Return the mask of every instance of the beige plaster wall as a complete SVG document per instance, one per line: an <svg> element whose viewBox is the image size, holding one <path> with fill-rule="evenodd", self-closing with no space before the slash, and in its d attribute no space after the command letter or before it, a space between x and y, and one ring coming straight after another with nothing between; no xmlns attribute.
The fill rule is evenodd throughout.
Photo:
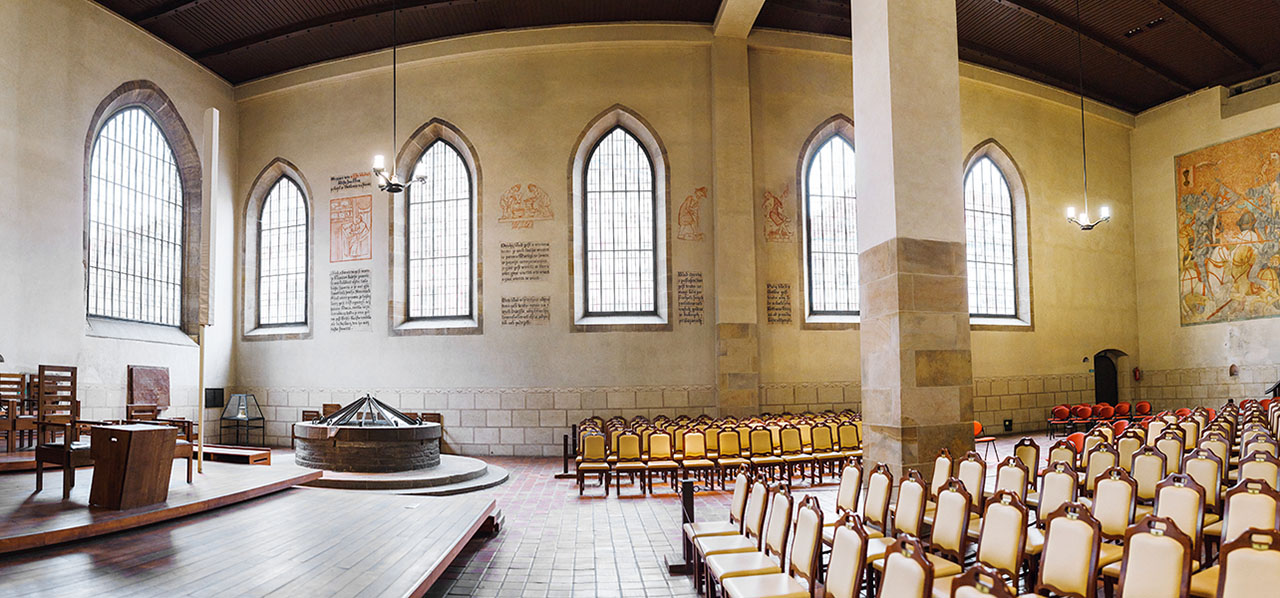
<svg viewBox="0 0 1280 598"><path fill-rule="evenodd" d="M1223 88L1211 88L1168 103L1138 115L1132 138L1132 173L1137 220L1143 225L1135 231L1136 283L1140 290L1137 321L1141 339L1142 367L1149 370L1209 368L1225 376L1230 365L1262 367L1272 373L1280 359L1280 347L1275 340L1280 333L1280 318L1187 326L1180 325L1174 157L1210 145L1280 126L1280 103L1273 89L1266 88L1226 100ZM1276 381L1274 374L1245 382L1243 374L1232 383L1246 384L1254 396ZM1198 373L1188 376L1199 380Z"/></svg>
<svg viewBox="0 0 1280 598"><path fill-rule="evenodd" d="M1091 232L1081 232L1063 218L1067 204L1082 205L1079 112L1067 94L972 65L962 64L960 90L965 154L987 139L994 139L1004 147L1021 170L1027 192L1032 294L1033 329L974 330L971 341L975 378L1006 376L1087 374L1089 366L1081 359L1111 347L1136 356L1138 350L1132 238L1133 222L1128 168L1130 116L1091 104L1088 119L1091 211L1101 203L1112 207L1112 221ZM751 54L757 221L764 217L759 205L766 190L778 195L788 186L791 213L798 223L798 160L807 137L834 114L853 115L850 97L853 81L849 56L776 48L755 48ZM797 224L795 243L756 242L760 284L762 382L775 388L782 383L859 381L858 330L807 330L802 328L803 307L802 230ZM768 324L765 317L765 283L788 282L792 285L793 324ZM965 155L956 156L956 167L961 169Z"/></svg>
<svg viewBox="0 0 1280 598"><path fill-rule="evenodd" d="M167 366L170 370L175 415L195 416L198 352L195 343L167 344L87 336L83 247L85 143L94 111L105 96L125 81L145 79L156 83L175 103L198 149L204 137L203 112L211 106L221 110L221 168L214 175L222 189L215 198L218 234L228 241L216 245L213 288L214 325L208 332L207 385L225 387L231 378L231 257L228 238L232 228L231 189L235 166L237 121L231 86L167 45L93 3L80 0L8 0L0 4L0 21L10 25L0 40L0 181L0 270L0 353L5 356L0 372L34 372L39 364L78 365L81 396L87 418L123 417L127 364Z"/></svg>

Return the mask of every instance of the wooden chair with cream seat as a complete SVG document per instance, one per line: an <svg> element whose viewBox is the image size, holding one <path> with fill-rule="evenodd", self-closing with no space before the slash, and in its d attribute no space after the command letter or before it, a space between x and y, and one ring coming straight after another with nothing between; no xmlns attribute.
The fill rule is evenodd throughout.
<svg viewBox="0 0 1280 598"><path fill-rule="evenodd" d="M714 461L719 457L719 427L712 424L706 424L700 427L700 431L703 432L705 441L706 457Z"/></svg>
<svg viewBox="0 0 1280 598"><path fill-rule="evenodd" d="M1122 541L1127 530L1134 520L1136 505L1137 485L1135 480L1123 469L1117 467L1109 470L1097 479L1094 496L1090 508L1092 517L1098 521L1104 539L1114 541ZM1107 547L1107 554L1102 565L1119 560L1123 554Z"/></svg>
<svg viewBox="0 0 1280 598"><path fill-rule="evenodd" d="M931 476L929 490L929 500L926 504L924 519L925 525L932 525L935 507L934 501L940 489L954 474L954 461L948 448L942 448L935 458L933 471Z"/></svg>
<svg viewBox="0 0 1280 598"><path fill-rule="evenodd" d="M708 457L706 443L706 433L696 429L690 429L684 433L683 451L680 462L682 478L692 475L696 478L699 473L704 473L710 487L714 488L716 474L718 469L717 464Z"/></svg>
<svg viewBox="0 0 1280 598"><path fill-rule="evenodd" d="M1078 466L1079 461L1075 446L1069 441L1063 438L1052 445L1048 453L1048 462L1064 462L1069 464L1074 468Z"/></svg>
<svg viewBox="0 0 1280 598"><path fill-rule="evenodd" d="M588 474L600 476L606 497L609 493L609 480L611 473L611 468L606 459L606 440L604 435L592 433L582 437L582 451L581 460L577 463L576 474L580 497L585 492L585 478Z"/></svg>
<svg viewBox="0 0 1280 598"><path fill-rule="evenodd" d="M932 596L935 584L932 563L925 557L925 553L919 541L903 535L889 547L884 560L882 580L877 597L882 598L928 598Z"/></svg>
<svg viewBox="0 0 1280 598"><path fill-rule="evenodd" d="M779 456L775 454L775 445L773 439L773 432L765 427L758 427L751 430L750 435L750 462L753 469L757 474L779 481L785 480L785 461Z"/></svg>
<svg viewBox="0 0 1280 598"><path fill-rule="evenodd" d="M1280 487L1280 461L1275 456L1262 452L1249 453L1242 458L1237 469L1232 478L1241 480L1248 479L1254 479L1266 481L1273 487Z"/></svg>
<svg viewBox="0 0 1280 598"><path fill-rule="evenodd" d="M807 466L809 473L811 486L817 484L816 470L813 454L804 451L803 437L798 427L789 424L782 427L779 432L780 442L780 456L784 463L786 479L790 481L794 478L797 472L803 477Z"/></svg>
<svg viewBox="0 0 1280 598"><path fill-rule="evenodd" d="M1145 444L1145 440L1142 429L1136 426L1130 426L1116 438L1116 447L1118 455L1118 461L1121 467L1127 470L1131 467L1133 455Z"/></svg>
<svg viewBox="0 0 1280 598"><path fill-rule="evenodd" d="M1108 442L1096 446L1086 460L1081 485L1081 494L1092 497L1096 478L1106 471L1119 465L1119 453Z"/></svg>
<svg viewBox="0 0 1280 598"><path fill-rule="evenodd" d="M883 536L889 531L888 522L889 506L893 484L893 476L887 465L882 463L876 466L868 477L868 485L862 511L863 523L868 528L868 535L875 537Z"/></svg>
<svg viewBox="0 0 1280 598"><path fill-rule="evenodd" d="M1170 475L1158 485L1154 509L1153 513L1158 517L1170 519L1175 522L1180 530L1184 530L1192 540L1192 549L1198 555L1203 546L1202 537L1205 509L1204 489L1186 474L1176 473ZM1144 516L1143 508L1139 507L1137 517Z"/></svg>
<svg viewBox="0 0 1280 598"><path fill-rule="evenodd" d="M717 434L718 438L719 454L715 459L718 475L723 489L729 473L735 471L750 468L750 461L742 457L739 442L739 436L736 430L732 428L722 428Z"/></svg>
<svg viewBox="0 0 1280 598"><path fill-rule="evenodd" d="M749 472L740 469L734 481L728 521L689 522L682 525L682 531L685 553L691 555L694 548L693 543L699 537L708 536L735 535L742 534L748 494L749 489L752 485L753 479Z"/></svg>
<svg viewBox="0 0 1280 598"><path fill-rule="evenodd" d="M632 481L638 481L638 487L642 496L647 493L646 463L642 460L640 445L640 437L631 430L624 430L617 438L618 453L617 458L612 464L616 487L616 494L621 497L621 481L624 474Z"/></svg>
<svg viewBox="0 0 1280 598"><path fill-rule="evenodd" d="M1228 479L1231 450L1231 444L1222 433L1207 431L1200 439L1198 443L1198 448L1205 450L1213 454L1218 459L1222 466L1220 473L1221 479L1220 483L1225 485Z"/></svg>
<svg viewBox="0 0 1280 598"><path fill-rule="evenodd" d="M1175 473L1180 469L1184 452L1185 442L1180 431L1172 428L1163 432L1156 440L1153 446L1164 455L1165 459L1164 475Z"/></svg>
<svg viewBox="0 0 1280 598"><path fill-rule="evenodd" d="M727 552L705 556L706 588L708 596L717 596L715 588L730 578L770 574L783 572L782 566L792 527L793 496L784 488L772 494L761 544L758 550ZM818 516L818 526L813 535L820 541L821 533L821 513L819 509ZM809 497L812 501L807 508L818 510L816 497Z"/></svg>
<svg viewBox="0 0 1280 598"><path fill-rule="evenodd" d="M982 511L982 502L984 495L987 463L977 452L971 451L960 460L957 466L956 477L963 483L971 495L971 510L976 515Z"/></svg>
<svg viewBox="0 0 1280 598"><path fill-rule="evenodd" d="M976 554L976 562L985 565L1015 583L1024 562L1028 515L1026 508L1013 492L999 491L988 500L981 519L981 525ZM931 594L936 597L945 597L950 595L951 580L947 577L935 578ZM955 571L956 576L961 572Z"/></svg>
<svg viewBox="0 0 1280 598"><path fill-rule="evenodd" d="M1241 533L1239 537L1223 545L1218 565L1192 575L1191 595L1206 598L1255 598L1275 595L1280 587L1280 532L1273 527L1268 529L1251 528Z"/></svg>
<svg viewBox="0 0 1280 598"><path fill-rule="evenodd" d="M1148 446L1154 446L1157 439L1169 425L1167 421L1158 417L1151 420L1151 422L1147 424L1146 434L1146 438Z"/></svg>
<svg viewBox="0 0 1280 598"><path fill-rule="evenodd" d="M904 534L913 537L922 538L924 508L928 495L928 487L917 470L910 469L899 483L896 507L892 521L892 533L880 538L869 539L866 554L867 565L883 559L894 538Z"/></svg>
<svg viewBox="0 0 1280 598"><path fill-rule="evenodd" d="M694 559L693 564L694 586L701 592L706 571L706 558L713 555L756 551L762 547L765 523L774 495L780 490L780 486L768 487L763 479L757 477L750 486L743 518L742 534L707 536L699 536L694 539L692 555Z"/></svg>
<svg viewBox="0 0 1280 598"><path fill-rule="evenodd" d="M812 448L812 456L814 460L814 465L818 470L818 480L825 480L825 475L828 470L833 473L839 471L839 466L847 461L846 457L835 445L832 429L824 424L816 424L811 428Z"/></svg>
<svg viewBox="0 0 1280 598"><path fill-rule="evenodd" d="M979 564L971 567L962 574L952 578L950 598L1014 598L1014 591L1010 589L998 573Z"/></svg>
<svg viewBox="0 0 1280 598"><path fill-rule="evenodd" d="M1247 442L1242 443L1240 455L1247 455L1261 453L1267 454L1272 457L1280 456L1280 452L1276 440L1269 437L1255 436Z"/></svg>
<svg viewBox="0 0 1280 598"><path fill-rule="evenodd" d="M1183 452L1187 452L1193 448L1197 439L1200 437L1200 424L1193 418L1189 416L1182 419L1177 423L1177 427L1181 432L1184 443Z"/></svg>
<svg viewBox="0 0 1280 598"><path fill-rule="evenodd" d="M1206 449L1198 448L1188 453L1184 459L1181 470L1205 490L1205 525L1211 524L1219 520L1221 515L1221 501L1222 487L1221 478L1222 464L1216 455Z"/></svg>
<svg viewBox="0 0 1280 598"><path fill-rule="evenodd" d="M1232 541L1249 528L1276 529L1280 524L1280 492L1262 480L1246 479L1229 490L1223 498L1224 512L1222 521L1205 526L1204 535L1219 538L1219 542L1224 545Z"/></svg>
<svg viewBox="0 0 1280 598"><path fill-rule="evenodd" d="M1026 502L1027 506L1035 506L1038 502L1039 497L1035 485L1035 479L1039 474L1041 470L1039 462L1040 449L1038 444L1029 437L1023 437L1014 446L1014 454L1026 467L1030 477L1030 486Z"/></svg>
<svg viewBox="0 0 1280 598"><path fill-rule="evenodd" d="M846 511L850 513L857 513L862 486L862 465L860 460L855 460L848 463L842 470L839 484L836 495L836 512ZM834 527L839 521L838 514L823 519L830 522L827 527ZM826 537L824 529L824 541L830 545L830 540ZM833 535L835 530L831 530Z"/></svg>
<svg viewBox="0 0 1280 598"><path fill-rule="evenodd" d="M930 540L926 557L932 564L937 577L959 575L968 550L969 495L963 484L958 479L950 478L940 491L935 521L930 530ZM875 569L883 571L883 554L880 559L872 562Z"/></svg>
<svg viewBox="0 0 1280 598"><path fill-rule="evenodd" d="M837 439L839 443L841 452L848 458L859 458L863 456L862 437L860 423L849 422L845 422L838 425L837 430Z"/></svg>
<svg viewBox="0 0 1280 598"><path fill-rule="evenodd" d="M1029 557L1036 557L1041 554L1045 542L1044 525L1048 516L1064 504L1077 501L1079 482L1077 476L1068 464L1056 461L1042 477L1041 484L1041 500L1036 506L1036 524L1028 528L1025 553Z"/></svg>
<svg viewBox="0 0 1280 598"><path fill-rule="evenodd" d="M672 439L670 434L664 431L656 431L650 435L649 446L649 452L647 456L644 476L646 485L650 493L653 494L653 475L658 475L660 479L666 479L674 492L677 488L677 474L681 465L674 459L672 448Z"/></svg>
<svg viewBox="0 0 1280 598"><path fill-rule="evenodd" d="M713 573L720 563L731 561L741 566L739 570L746 570L752 567L758 568L741 575L722 577L726 596L733 598L816 598L821 565L823 515L815 497L810 496L802 502L796 516L795 530L786 573L768 556L756 553L711 557L714 562L711 566ZM856 595L856 588L851 588L851 596ZM781 565L781 553L777 563Z"/></svg>
<svg viewBox="0 0 1280 598"><path fill-rule="evenodd" d="M1100 445L1109 443L1111 438L1108 434L1099 428L1095 428L1085 436L1083 448L1081 455L1082 460L1080 464L1082 470L1087 463L1083 460L1087 460L1094 448ZM1110 431L1109 426L1106 430Z"/></svg>
<svg viewBox="0 0 1280 598"><path fill-rule="evenodd" d="M865 569L865 554L868 537L861 523L861 517L846 511L834 525L834 536L826 573L823 594L824 598L859 598L861 594Z"/></svg>
<svg viewBox="0 0 1280 598"><path fill-rule="evenodd" d="M1166 476L1165 454L1159 451L1153 446L1145 446L1134 454L1130 470L1133 479L1137 484L1137 498L1139 503L1148 504L1154 501L1157 484Z"/></svg>
<svg viewBox="0 0 1280 598"><path fill-rule="evenodd" d="M1100 551L1102 535L1099 522L1091 516L1087 508L1079 503L1065 503L1047 517L1046 524L1046 538L1035 586L1036 593L1049 592L1053 595L1092 598L1096 595L1097 579L1100 564Z"/></svg>
<svg viewBox="0 0 1280 598"><path fill-rule="evenodd" d="M1122 561L1105 566L1102 570L1106 597L1111 598L1114 594L1115 580L1119 580L1120 595L1129 598L1187 598L1190 589L1191 571L1193 560L1191 539L1171 520L1149 515L1127 530L1124 543L1125 549Z"/></svg>

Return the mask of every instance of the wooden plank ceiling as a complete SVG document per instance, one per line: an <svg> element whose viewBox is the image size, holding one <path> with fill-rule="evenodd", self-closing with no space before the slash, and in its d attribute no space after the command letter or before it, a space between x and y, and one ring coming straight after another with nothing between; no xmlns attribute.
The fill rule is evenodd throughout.
<svg viewBox="0 0 1280 598"><path fill-rule="evenodd" d="M1231 85L1280 70L1280 0L1081 0L1081 19L1075 18L1075 0L956 0L960 58L1073 91L1077 88L1077 31L1083 34L1084 83L1086 96L1135 113L1208 85ZM96 0L100 4L145 28L235 84L319 62L390 47L392 2L388 0ZM397 0L399 43L408 43L488 31L565 24L616 22L687 22L709 24L714 21L720 0ZM849 0L766 0L755 26L849 37Z"/></svg>

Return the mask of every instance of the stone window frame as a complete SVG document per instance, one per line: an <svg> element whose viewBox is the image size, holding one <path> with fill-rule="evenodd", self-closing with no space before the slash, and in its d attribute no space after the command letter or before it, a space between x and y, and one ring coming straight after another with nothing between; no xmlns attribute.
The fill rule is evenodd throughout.
<svg viewBox="0 0 1280 598"><path fill-rule="evenodd" d="M182 344L187 344L189 339L175 338L169 333L174 327L142 322L125 321L89 315L87 302L91 248L89 239L92 154L101 129L113 117L124 109L138 107L146 111L160 129L173 154L179 172L183 201L182 262L180 324L176 329L187 337L198 337L200 325L209 322L209 265L204 259L202 187L203 183L203 167L196 145L175 104L159 86L148 80L133 80L121 84L102 99L91 117L84 147L83 178L83 258L85 301L84 305L87 325L86 334L90 336Z"/></svg>
<svg viewBox="0 0 1280 598"><path fill-rule="evenodd" d="M472 222L472 316L452 318L411 319L408 312L408 204L407 191L389 195L390 212L389 221L390 231L389 288L388 307L390 336L443 335L483 335L483 264L482 260L483 178L478 155L474 146L458 127L441 118L432 118L411 134L397 154L395 164L397 176L404 177L413 172L418 161L426 150L438 139L446 141L458 151L470 172L473 213Z"/></svg>
<svg viewBox="0 0 1280 598"><path fill-rule="evenodd" d="M241 266L241 323L242 339L248 341L285 340L302 340L312 338L315 314L314 305L315 252L316 206L311 186L307 179L293 163L281 157L276 157L263 168L255 178L250 188L242 217L243 227L240 250ZM258 276L260 243L258 237L258 221L264 202L281 178L289 178L302 189L308 217L307 228L306 322L299 324L272 326L258 326L259 281Z"/></svg>
<svg viewBox="0 0 1280 598"><path fill-rule="evenodd" d="M1016 290L1015 295L1016 315L1009 317L971 317L970 328L976 331L1034 331L1032 264L1029 232L1030 228L1030 217L1028 188L1023 172L1008 150L994 138L988 138L975 145L964 160L961 178L962 182L973 166L982 158L989 158L1001 172L1009 186L1014 215L1014 263Z"/></svg>
<svg viewBox="0 0 1280 598"><path fill-rule="evenodd" d="M576 139L568 170L569 212L571 216L568 228L571 251L569 256L570 308L570 332L664 332L673 330L670 312L672 281L670 214L670 166L666 148L652 125L636 111L621 104L615 104L592 118ZM662 236L655 245L658 265L655 282L657 315L585 316L586 299L585 278L576 274L586 267L583 224L585 192L585 175L588 159L599 141L616 127L621 127L639 141L649 155L653 168L655 201L654 228Z"/></svg>
<svg viewBox="0 0 1280 598"><path fill-rule="evenodd" d="M810 315L808 286L809 280L809 254L807 227L808 220L807 183L808 166L813 157L832 136L840 135L856 150L854 143L854 123L848 115L839 113L825 120L812 131L803 143L796 165L797 219L802 227L797 255L801 278L798 294L803 313L800 324L802 330L859 330L861 314L837 315ZM855 280L855 287L860 289L860 284Z"/></svg>

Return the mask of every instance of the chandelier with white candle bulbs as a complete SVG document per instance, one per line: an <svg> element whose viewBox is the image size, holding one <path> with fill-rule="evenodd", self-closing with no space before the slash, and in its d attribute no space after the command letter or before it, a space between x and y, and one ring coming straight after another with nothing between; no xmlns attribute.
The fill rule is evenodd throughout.
<svg viewBox="0 0 1280 598"><path fill-rule="evenodd" d="M406 186L398 181L395 171L388 172L386 167L385 156L379 153L373 157L372 171L378 180L378 188L382 191L393 194L401 193ZM397 47L398 43L397 34L397 11L396 2L392 1L392 18L393 98L393 148L395 147L397 128Z"/></svg>
<svg viewBox="0 0 1280 598"><path fill-rule="evenodd" d="M1110 210L1108 206L1099 207L1099 216L1097 220L1090 220L1088 200L1087 155L1085 131L1085 106L1083 76L1083 65L1082 42L1080 11L1080 1L1076 0L1077 28L1077 47L1079 72L1078 89L1080 100L1080 113L1082 153L1082 163L1084 198L1084 207L1078 213L1075 206L1069 206L1066 211L1067 221L1077 225L1084 231L1092 230L1096 226L1110 219Z"/></svg>

